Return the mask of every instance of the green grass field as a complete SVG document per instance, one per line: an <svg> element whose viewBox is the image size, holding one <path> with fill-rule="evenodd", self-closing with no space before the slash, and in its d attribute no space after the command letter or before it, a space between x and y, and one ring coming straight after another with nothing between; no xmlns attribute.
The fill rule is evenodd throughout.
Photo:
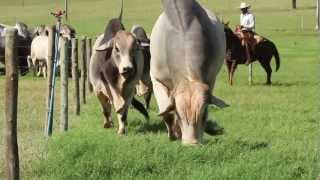
<svg viewBox="0 0 320 180"><path fill-rule="evenodd" d="M81 116L77 117L74 112L73 88L70 92L70 127L67 133L59 133L59 82L56 91L57 102L54 125L54 134L52 138L44 138L44 131L46 111L45 103L46 81L41 78L35 78L30 75L20 78L19 85L18 130L21 175L22 179L66 179L204 179L241 179L245 180L262 179L274 180L283 179L315 179L319 173L319 97L317 93L319 89L319 36L314 30L314 0L298 0L298 10L291 10L291 1L258 1L250 0L257 18L257 32L273 40L278 47L281 57L281 69L272 76L273 86L265 86L265 73L257 62L254 66L254 86L249 86L247 82L247 66L239 66L235 76L235 84L232 88L227 84L226 71L224 66L219 75L214 94L226 100L231 106L222 110L210 108L209 117L226 129L223 135L211 137L206 135L204 145L196 147L182 146L180 142L170 142L167 137L165 126L157 115L157 106L153 98L150 111L151 119L148 123L134 110L130 110L128 117L129 134L119 138L115 128L106 130L102 128L102 114L96 97L88 94L88 104L81 106ZM120 0L76 0L70 2L70 23L77 29L79 36L85 35L93 37L103 32L107 20L119 13ZM12 24L16 21L22 21L30 25L54 23L54 19L47 14L63 5L51 0L23 0L16 1L0 0L0 23ZM124 23L129 30L133 24L141 24L150 33L154 23L161 10L161 0L125 0ZM239 22L238 0L201 0L200 2L215 12L226 21L230 19L232 26ZM4 115L4 79L3 75L0 79L0 129L3 129ZM0 146L1 161L0 170L0 180L3 175L3 142ZM300 29L302 18L304 28Z"/></svg>

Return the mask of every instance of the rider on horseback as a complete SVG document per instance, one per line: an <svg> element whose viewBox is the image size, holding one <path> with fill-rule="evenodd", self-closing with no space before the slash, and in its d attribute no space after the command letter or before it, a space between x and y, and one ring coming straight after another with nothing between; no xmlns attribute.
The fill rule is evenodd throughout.
<svg viewBox="0 0 320 180"><path fill-rule="evenodd" d="M251 63L253 60L252 53L254 52L254 48L256 44L256 41L254 37L255 35L255 18L253 14L249 11L250 5L249 5L244 2L243 1L240 5L241 14L240 15L240 23L241 29L240 36L242 40L242 46L243 44L246 48L246 54L247 58L246 63L247 65Z"/></svg>

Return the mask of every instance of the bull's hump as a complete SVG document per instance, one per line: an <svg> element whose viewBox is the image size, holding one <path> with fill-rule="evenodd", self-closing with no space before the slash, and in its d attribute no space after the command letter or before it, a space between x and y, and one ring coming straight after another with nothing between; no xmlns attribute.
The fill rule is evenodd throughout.
<svg viewBox="0 0 320 180"><path fill-rule="evenodd" d="M183 1L179 0L166 0L164 3L164 11L167 16L170 23L173 27L181 31L186 31L194 18L194 9L193 7L195 4L193 0L187 0Z"/></svg>
<svg viewBox="0 0 320 180"><path fill-rule="evenodd" d="M212 55L209 53L208 49L210 40L207 39L206 35L203 30L203 28L197 18L194 18L188 27L185 31L177 31L174 27L166 34L166 46L168 54L167 62L169 66L168 66L172 78L180 80L183 79L193 80L197 80L201 81L202 79L201 71L203 70L203 67Z"/></svg>

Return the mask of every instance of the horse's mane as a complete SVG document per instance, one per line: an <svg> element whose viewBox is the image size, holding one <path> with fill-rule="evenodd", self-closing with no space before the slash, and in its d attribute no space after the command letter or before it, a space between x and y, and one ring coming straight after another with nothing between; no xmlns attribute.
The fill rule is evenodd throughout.
<svg viewBox="0 0 320 180"><path fill-rule="evenodd" d="M224 24L224 28L226 36L227 45L227 49L230 48L231 44L236 45L241 45L241 41L238 37L227 24Z"/></svg>

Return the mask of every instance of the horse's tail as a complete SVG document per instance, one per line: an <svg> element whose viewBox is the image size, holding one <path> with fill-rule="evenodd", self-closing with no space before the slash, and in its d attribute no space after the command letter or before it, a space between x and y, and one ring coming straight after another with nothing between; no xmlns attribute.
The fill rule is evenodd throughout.
<svg viewBox="0 0 320 180"><path fill-rule="evenodd" d="M270 41L272 46L273 52L273 54L275 58L276 64L276 72L279 70L280 66L280 58L279 53L276 46L273 42Z"/></svg>

